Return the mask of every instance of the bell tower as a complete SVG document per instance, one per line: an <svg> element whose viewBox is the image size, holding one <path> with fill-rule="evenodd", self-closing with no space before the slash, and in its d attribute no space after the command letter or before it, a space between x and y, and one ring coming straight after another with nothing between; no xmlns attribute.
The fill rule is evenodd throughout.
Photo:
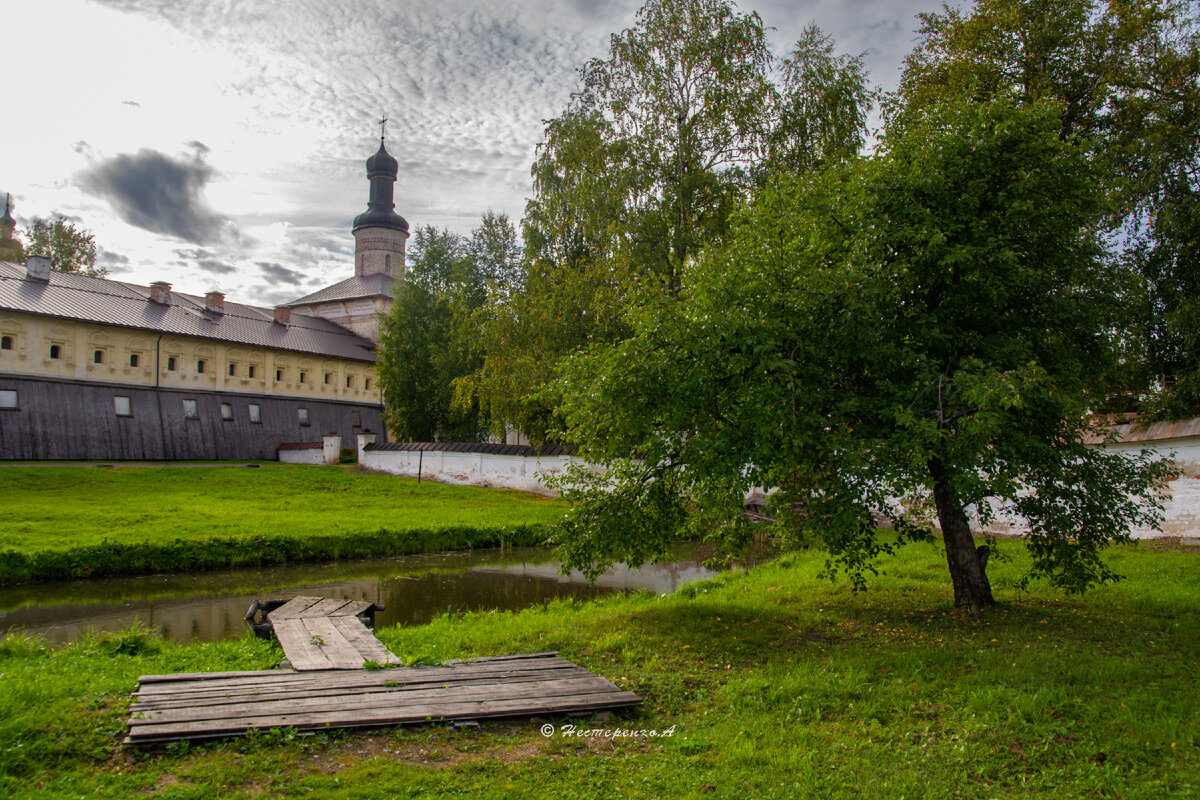
<svg viewBox="0 0 1200 800"><path fill-rule="evenodd" d="M368 210L354 218L353 231L355 242L355 275L359 277L380 274L402 280L404 273L405 243L409 235L409 223L396 213L393 195L398 172L398 162L385 150L386 117L380 121L381 131L379 150L366 161L367 175L370 185Z"/></svg>

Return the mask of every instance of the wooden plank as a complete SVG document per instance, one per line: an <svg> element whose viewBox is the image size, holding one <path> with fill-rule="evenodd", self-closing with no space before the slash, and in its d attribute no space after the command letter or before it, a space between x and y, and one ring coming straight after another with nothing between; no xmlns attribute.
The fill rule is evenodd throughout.
<svg viewBox="0 0 1200 800"><path fill-rule="evenodd" d="M267 677L287 673L291 670L270 669L272 670L181 673L165 675L143 675L138 678L139 683L143 685L154 683L168 683L178 681L204 681L235 677Z"/></svg>
<svg viewBox="0 0 1200 800"><path fill-rule="evenodd" d="M551 680L583 676L592 674L578 667L513 673L500 676L431 676L406 680L360 680L349 683L317 682L278 684L260 687L235 687L218 691L197 693L134 695L135 701L139 706L174 704L179 706L233 701L241 699L312 696L323 694L341 694L370 692L388 688L417 688L431 686L458 686L463 687ZM358 674L345 672L328 674Z"/></svg>
<svg viewBox="0 0 1200 800"><path fill-rule="evenodd" d="M303 611L320 602L324 598L305 596L298 596L290 600L279 608L271 612L267 615L268 621L273 622L284 619L300 616Z"/></svg>
<svg viewBox="0 0 1200 800"><path fill-rule="evenodd" d="M244 690L201 697L178 697L165 696L161 698L139 699L131 705L131 711L139 711L206 706L229 705L246 702L262 702L319 697L341 697L400 691L414 691L431 688L451 688L462 691L468 691L480 687L534 683L570 679L585 678L592 675L585 670L576 668L544 672L502 681L477 680L468 682L425 682L396 685L365 684L358 686L294 686L276 690Z"/></svg>
<svg viewBox="0 0 1200 800"><path fill-rule="evenodd" d="M342 599L336 599L324 598L317 603L303 610L298 616L305 618L325 617L338 613L338 611L354 601Z"/></svg>
<svg viewBox="0 0 1200 800"><path fill-rule="evenodd" d="M335 613L327 616L340 616L355 617L367 611L373 604L371 601L363 601L347 601L346 605Z"/></svg>
<svg viewBox="0 0 1200 800"><path fill-rule="evenodd" d="M290 698L281 700L224 704L211 706L191 706L169 709L134 709L128 725L135 726L206 720L239 720L250 721L260 717L386 708L399 709L445 701L454 703L524 699L544 700L582 695L618 694L622 691L607 680L593 675L561 680L467 687L431 688L411 690L385 689L374 693L308 698Z"/></svg>
<svg viewBox="0 0 1200 800"><path fill-rule="evenodd" d="M288 684L317 680L327 683L342 681L353 683L361 681L382 681L458 680L476 676L498 676L508 673L527 672L577 666L565 659L556 657L535 659L528 662L518 661L495 662L480 660L454 665L431 665L365 672L362 676L341 672L323 676L292 670L275 670L238 673L211 673L227 677L202 680L186 677L179 686L174 686L167 680L156 680L143 685L134 696L146 696L163 693L213 692L241 686L254 687L267 685ZM150 676L169 680L170 676Z"/></svg>
<svg viewBox="0 0 1200 800"><path fill-rule="evenodd" d="M506 671L550 669L576 665L564 658L556 657L523 661L489 662L480 660L467 663L406 667L387 671L388 675L417 676L428 674L450 675L499 674ZM260 685L264 683L316 680L310 673L286 669L240 673L223 673L228 676L210 680L184 679L179 687L172 687L170 681L153 681L142 687L144 691L186 691L190 689L204 690L221 685ZM355 680L353 676L341 675L344 680ZM328 676L319 680L332 680L335 676ZM378 677L380 671L368 671ZM171 676L155 676L166 678Z"/></svg>
<svg viewBox="0 0 1200 800"><path fill-rule="evenodd" d="M314 646L304 620L292 617L287 617L273 621L274 631L294 670L311 670L330 669L334 666L321 650Z"/></svg>
<svg viewBox="0 0 1200 800"><path fill-rule="evenodd" d="M419 704L400 708L366 708L347 711L266 715L229 720L203 720L173 723L145 723L134 726L137 736L131 734L129 739L175 737L188 735L221 736L242 733L253 728L294 727L305 729L332 727L363 727L420 722L432 719L475 719L508 716L530 716L600 708L624 707L639 704L642 700L632 693L621 691L577 695L549 698L528 698Z"/></svg>
<svg viewBox="0 0 1200 800"><path fill-rule="evenodd" d="M335 628L331 619L323 616L313 618L305 617L300 618L309 636L306 646L320 651L333 668L358 670L363 668L364 658L354 647L352 643ZM284 652L289 652L286 647Z"/></svg>
<svg viewBox="0 0 1200 800"><path fill-rule="evenodd" d="M330 617L331 621L336 630L351 643L356 650L364 659L382 665L403 665L402 661L396 656L377 638L370 633L362 622L355 616Z"/></svg>

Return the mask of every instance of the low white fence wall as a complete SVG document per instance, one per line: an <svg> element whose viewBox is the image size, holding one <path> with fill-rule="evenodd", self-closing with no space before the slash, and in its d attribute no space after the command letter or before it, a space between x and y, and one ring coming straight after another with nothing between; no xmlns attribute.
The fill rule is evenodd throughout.
<svg viewBox="0 0 1200 800"><path fill-rule="evenodd" d="M545 478L561 474L570 464L586 464L563 448L537 448L513 445L414 444L410 443L373 444L374 435L366 434L358 437L359 465L369 470L411 477L418 477L445 483L507 488L547 495L557 494L545 484ZM1200 541L1200 417L1183 422L1157 423L1139 431L1131 424L1117 427L1119 442L1102 446L1118 451L1134 453L1148 447L1166 456L1173 455L1180 475L1170 482L1171 495L1165 504L1162 531L1140 528L1131 531L1134 538L1176 537ZM1020 518L999 515L985 529L976 524L974 529L1001 535L1022 535L1028 531ZM747 494L747 502L762 502L767 494L760 489Z"/></svg>
<svg viewBox="0 0 1200 800"><path fill-rule="evenodd" d="M360 467L373 471L452 484L512 489L551 496L557 493L545 484L545 478L563 473L569 465L584 463L561 448L536 448L514 445L480 445L474 446L448 443L446 447L455 449L435 449L427 444L393 443L377 444L360 442L358 458Z"/></svg>

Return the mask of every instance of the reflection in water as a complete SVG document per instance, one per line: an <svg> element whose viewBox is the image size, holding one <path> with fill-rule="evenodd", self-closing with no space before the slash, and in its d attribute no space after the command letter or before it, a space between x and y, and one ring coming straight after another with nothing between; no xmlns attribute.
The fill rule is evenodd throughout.
<svg viewBox="0 0 1200 800"><path fill-rule="evenodd" d="M560 575L551 551L540 547L398 557L391 559L188 575L43 584L0 592L0 630L17 627L59 643L70 642L87 630L116 631L138 622L161 630L165 637L180 642L234 638L246 632L243 617L252 599L283 598L306 595L369 600L386 606L376 617L376 625L423 624L450 609L461 611L486 609L517 610L560 597L589 599L614 591L672 592L682 584L714 575L702 563L712 552L698 545L686 545L673 552L674 562L631 569L619 564L590 585L580 574Z"/></svg>

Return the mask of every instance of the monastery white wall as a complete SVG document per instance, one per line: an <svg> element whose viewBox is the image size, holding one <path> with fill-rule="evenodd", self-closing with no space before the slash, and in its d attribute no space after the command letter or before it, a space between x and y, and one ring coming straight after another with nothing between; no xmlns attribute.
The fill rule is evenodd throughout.
<svg viewBox="0 0 1200 800"><path fill-rule="evenodd" d="M1127 442L1103 445L1108 450L1133 456L1146 447L1164 457L1173 455L1179 475L1169 482L1170 495L1164 504L1164 518L1161 531L1142 526L1133 529L1130 534L1136 539L1175 537L1200 540L1200 436L1167 440ZM1027 533L1028 529L1023 520L1011 515L998 515L986 528L976 523L972 526L979 532L1017 536Z"/></svg>
<svg viewBox="0 0 1200 800"><path fill-rule="evenodd" d="M562 474L569 465L584 463L571 456L523 456L462 452L393 450L366 450L360 436L358 459L360 467L372 471L417 478L419 468L421 479L451 484L481 486L512 489L554 497L557 493L546 484L546 478Z"/></svg>

